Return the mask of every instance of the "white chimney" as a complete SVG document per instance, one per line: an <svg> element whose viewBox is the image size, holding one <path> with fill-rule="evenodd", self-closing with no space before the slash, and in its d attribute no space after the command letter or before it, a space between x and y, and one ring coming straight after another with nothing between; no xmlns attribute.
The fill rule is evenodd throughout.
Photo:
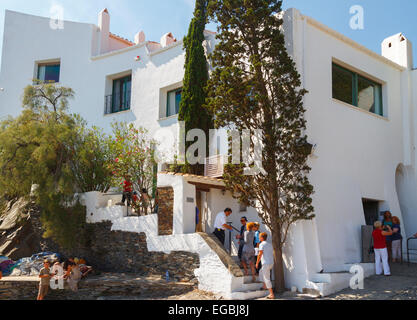
<svg viewBox="0 0 417 320"><path fill-rule="evenodd" d="M98 26L100 30L99 44L99 51L101 54L105 53L109 51L109 47L110 25L110 16L107 9L103 9L99 14L98 21Z"/></svg>
<svg viewBox="0 0 417 320"><path fill-rule="evenodd" d="M387 38L382 42L382 56L404 67L409 69L413 68L413 56L412 43L401 33L400 33Z"/></svg>
<svg viewBox="0 0 417 320"><path fill-rule="evenodd" d="M138 32L135 36L134 41L136 45L142 43L146 41L146 37L144 32L142 31Z"/></svg>
<svg viewBox="0 0 417 320"><path fill-rule="evenodd" d="M162 47L166 47L177 41L172 34L173 33L166 33L168 34L163 35L160 41L160 43Z"/></svg>

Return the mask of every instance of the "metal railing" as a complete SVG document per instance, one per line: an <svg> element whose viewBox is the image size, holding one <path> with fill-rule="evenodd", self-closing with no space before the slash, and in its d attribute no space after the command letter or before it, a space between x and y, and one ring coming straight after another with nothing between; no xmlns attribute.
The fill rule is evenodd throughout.
<svg viewBox="0 0 417 320"><path fill-rule="evenodd" d="M117 94L114 94L105 96L105 114L109 114L130 110L131 104L131 91L128 91Z"/></svg>
<svg viewBox="0 0 417 320"><path fill-rule="evenodd" d="M416 252L417 250L417 249L411 248L410 247L410 241L413 240L417 240L417 238L415 237L411 237L407 239L407 258L408 266L410 266L410 259L410 252ZM402 254L402 249L401 252ZM411 253L412 254L413 254L415 253Z"/></svg>
<svg viewBox="0 0 417 320"><path fill-rule="evenodd" d="M205 176L215 178L219 178L223 176L224 172L224 167L227 163L227 156L221 155L214 155L216 156L212 156L205 159Z"/></svg>
<svg viewBox="0 0 417 320"><path fill-rule="evenodd" d="M232 227L233 230L230 230L229 231L229 245L228 249L230 256L232 253L232 233L233 231L234 230L239 233L240 235L240 230L239 230L234 227L233 226L231 222L229 222L228 225Z"/></svg>

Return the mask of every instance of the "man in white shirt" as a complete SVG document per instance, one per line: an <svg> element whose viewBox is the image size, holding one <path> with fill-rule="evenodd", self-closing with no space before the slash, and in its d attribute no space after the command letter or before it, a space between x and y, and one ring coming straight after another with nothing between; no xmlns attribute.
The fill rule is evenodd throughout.
<svg viewBox="0 0 417 320"><path fill-rule="evenodd" d="M217 214L214 225L215 231L214 229L214 234L219 240L222 244L224 247L225 237L225 230L234 230L231 226L227 224L226 217L230 216L232 214L232 210L230 208L226 208L224 211Z"/></svg>
<svg viewBox="0 0 417 320"><path fill-rule="evenodd" d="M273 252L273 248L271 244L267 242L268 235L266 233L262 233L260 236L261 243L259 247L259 253L256 265L256 268L258 268L261 261L262 263L262 267L259 273L259 278L264 284L264 290L268 289L270 293L267 299L276 299L272 287L271 276L271 272L273 268L274 262Z"/></svg>

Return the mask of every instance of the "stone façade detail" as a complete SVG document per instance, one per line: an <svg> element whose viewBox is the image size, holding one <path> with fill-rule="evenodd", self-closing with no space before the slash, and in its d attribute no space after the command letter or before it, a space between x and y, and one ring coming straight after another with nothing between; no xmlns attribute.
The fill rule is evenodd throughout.
<svg viewBox="0 0 417 320"><path fill-rule="evenodd" d="M162 188L158 188L158 233L160 236L173 235L173 222L174 200L174 191L172 187L166 187Z"/></svg>
<svg viewBox="0 0 417 320"><path fill-rule="evenodd" d="M134 273L140 275L160 275L165 276L167 270L171 277L181 281L191 281L195 279L194 270L199 268L199 255L188 252L173 252L169 254L148 251L146 237L145 233L135 233L120 231L111 231L112 222L105 222L94 224L89 226L90 231L88 242L90 244L88 248L78 249L79 255L84 257L89 263L101 271L110 272L119 272Z"/></svg>
<svg viewBox="0 0 417 320"><path fill-rule="evenodd" d="M89 225L89 229L87 242L84 246L70 250L66 250L60 251L67 256L74 256L83 258L97 270L104 272L133 273L137 275L149 276L153 275L165 277L167 270L171 278L180 281L196 281L194 273L194 270L199 268L199 255L188 252L173 252L169 254L154 252L149 252L147 248L146 234L111 230L112 222L103 222Z"/></svg>
<svg viewBox="0 0 417 320"><path fill-rule="evenodd" d="M198 254L187 252L174 252L167 254L160 252L148 252L146 233L136 233L121 231L111 231L112 225L110 221L86 225L85 235L79 239L75 249L64 249L51 239L46 239L41 236L44 232L40 219L40 209L30 202L23 210L27 216L23 225L31 230L31 242L35 246L23 252L17 250L13 256L14 260L24 257L30 256L35 253L48 251L60 253L63 258L74 257L84 258L97 272L129 273L133 273L139 276L165 276L168 271L172 280L197 282L193 271L198 269L200 264ZM13 237L9 237L13 243L21 244L27 235L20 232Z"/></svg>

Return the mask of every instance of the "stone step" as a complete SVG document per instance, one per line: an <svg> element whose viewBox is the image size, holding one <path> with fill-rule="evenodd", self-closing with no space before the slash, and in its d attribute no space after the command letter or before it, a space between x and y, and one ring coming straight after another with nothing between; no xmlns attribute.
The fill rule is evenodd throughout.
<svg viewBox="0 0 417 320"><path fill-rule="evenodd" d="M244 276L244 284L248 284L253 283L252 278L252 276L250 275L248 276ZM256 282L260 282L259 280L259 276L256 276Z"/></svg>
<svg viewBox="0 0 417 320"><path fill-rule="evenodd" d="M261 290L263 287L263 283L259 282L256 282L252 283L244 283L239 290L236 291L240 292L255 291Z"/></svg>
<svg viewBox="0 0 417 320"><path fill-rule="evenodd" d="M324 287L325 288L327 284L325 283L316 283L314 284L318 287L316 288L303 288L303 295L305 295L316 298L321 297L322 295L321 290L322 292Z"/></svg>
<svg viewBox="0 0 417 320"><path fill-rule="evenodd" d="M237 292L233 292L231 295L231 299L234 300L251 300L265 297L269 295L269 291L267 290L257 290L257 291Z"/></svg>

